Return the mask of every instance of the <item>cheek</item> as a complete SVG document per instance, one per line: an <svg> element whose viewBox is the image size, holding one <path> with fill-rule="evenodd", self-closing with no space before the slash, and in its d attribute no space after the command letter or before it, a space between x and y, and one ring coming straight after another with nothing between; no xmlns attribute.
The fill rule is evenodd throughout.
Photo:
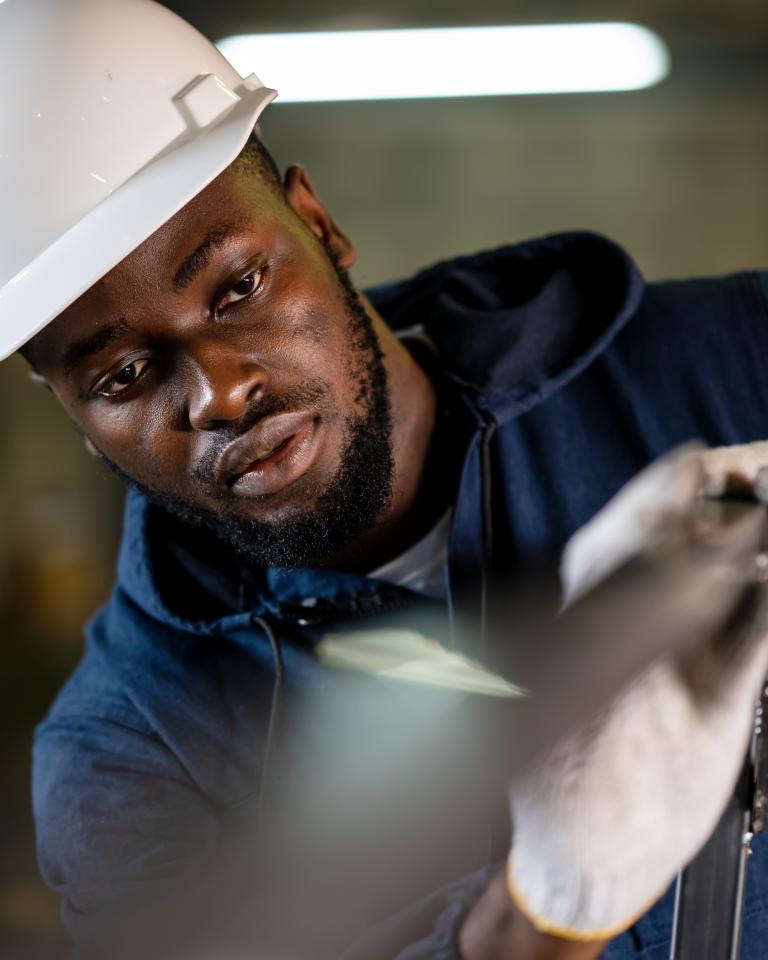
<svg viewBox="0 0 768 960"><path fill-rule="evenodd" d="M337 298L335 289L313 270L307 270L289 262L277 266L274 271L272 285L262 307L257 305L255 314L257 330L266 320L274 347L280 339L297 338L308 344L327 344L342 323L343 309Z"/></svg>
<svg viewBox="0 0 768 960"><path fill-rule="evenodd" d="M349 320L342 306L334 302L325 305L319 297L306 293L300 296L295 296L270 318L268 331L262 326L259 332L260 346L266 348L268 370L273 388L279 393L292 384L321 379L330 385L337 399L347 406L354 403L358 391L355 385L358 378L360 362L349 335Z"/></svg>
<svg viewBox="0 0 768 960"><path fill-rule="evenodd" d="M343 347L343 334L348 324L346 306L338 278L321 246L313 241L309 246L302 232L293 237L294 243L282 247L276 252L272 282L267 303L267 311L274 310L273 317L279 321L281 335L297 337L306 345L337 350Z"/></svg>
<svg viewBox="0 0 768 960"><path fill-rule="evenodd" d="M189 434L170 429L164 405L126 404L89 417L80 422L81 427L100 452L116 465L124 474L142 484L170 491L174 478L184 477L184 467L188 454Z"/></svg>

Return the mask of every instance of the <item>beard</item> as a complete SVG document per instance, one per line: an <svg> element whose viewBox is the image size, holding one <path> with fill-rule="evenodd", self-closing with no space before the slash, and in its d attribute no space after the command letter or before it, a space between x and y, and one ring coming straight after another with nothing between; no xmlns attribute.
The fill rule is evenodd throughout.
<svg viewBox="0 0 768 960"><path fill-rule="evenodd" d="M364 411L345 418L343 447L335 474L310 504L286 516L269 521L244 516L223 502L220 509L204 508L188 500L138 483L100 452L104 464L153 503L189 526L207 529L250 564L259 567L295 568L320 565L350 547L383 513L391 501L394 473L392 420L387 373L381 347L371 319L359 299L348 275L330 252L326 251L337 275L347 320L347 340L350 346L348 369L356 389L356 402ZM315 381L292 393L266 399L248 420L238 425L237 434L221 437L228 442L246 432L262 417L320 401L330 393L323 381ZM193 482L202 490L210 479L217 456L213 450L192 473Z"/></svg>

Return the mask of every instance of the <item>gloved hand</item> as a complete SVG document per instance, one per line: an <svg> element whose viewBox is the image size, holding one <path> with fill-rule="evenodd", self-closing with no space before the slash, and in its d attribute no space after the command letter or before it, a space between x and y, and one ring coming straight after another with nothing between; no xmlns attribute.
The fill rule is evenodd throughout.
<svg viewBox="0 0 768 960"><path fill-rule="evenodd" d="M730 611L716 636L684 657L660 660L622 691L589 725L560 741L509 789L514 840L508 866L508 887L514 902L539 930L572 940L606 940L627 928L656 900L707 840L727 803L744 759L753 725L755 703L768 667L768 624L763 597L765 586L756 579L745 591L738 611ZM688 524L701 490L719 493L733 486L734 475L750 483L768 461L768 444L710 451L689 447L665 457L633 480L570 544L563 562L568 596L577 597L638 551L652 551Z"/></svg>

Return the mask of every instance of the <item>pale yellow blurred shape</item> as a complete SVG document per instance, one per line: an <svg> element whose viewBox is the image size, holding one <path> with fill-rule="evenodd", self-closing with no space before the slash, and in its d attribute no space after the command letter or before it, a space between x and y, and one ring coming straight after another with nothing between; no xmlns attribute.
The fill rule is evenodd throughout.
<svg viewBox="0 0 768 960"><path fill-rule="evenodd" d="M380 629L361 632L326 635L318 646L317 655L321 663L329 667L354 670L404 682L489 696L516 698L528 696L527 691L495 674L456 652L447 650L435 640L411 629Z"/></svg>

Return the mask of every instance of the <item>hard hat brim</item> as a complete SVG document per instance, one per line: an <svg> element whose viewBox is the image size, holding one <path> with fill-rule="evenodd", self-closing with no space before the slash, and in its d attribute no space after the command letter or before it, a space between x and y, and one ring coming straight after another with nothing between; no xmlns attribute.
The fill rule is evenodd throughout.
<svg viewBox="0 0 768 960"><path fill-rule="evenodd" d="M232 163L245 145L262 111L277 95L275 90L262 86L244 93L222 120L154 159L115 191L0 289L0 361L14 353L172 217Z"/></svg>

